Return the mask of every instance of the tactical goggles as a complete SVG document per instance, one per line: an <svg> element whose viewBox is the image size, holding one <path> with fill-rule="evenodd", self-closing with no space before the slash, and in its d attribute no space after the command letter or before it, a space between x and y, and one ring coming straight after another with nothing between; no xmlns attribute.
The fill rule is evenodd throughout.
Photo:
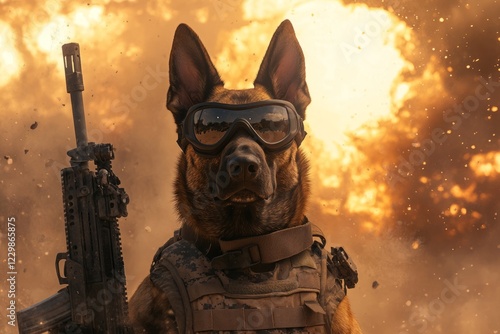
<svg viewBox="0 0 500 334"><path fill-rule="evenodd" d="M270 151L277 151L285 149L295 140L299 147L306 134L302 120L291 103L281 100L266 100L245 104L227 104L212 102L207 102L194 105L188 111L185 119L179 128L178 142L184 152L188 144L192 145L197 152L209 155L214 155L220 152L231 139L236 132L243 130L250 134L254 140L264 148Z"/></svg>

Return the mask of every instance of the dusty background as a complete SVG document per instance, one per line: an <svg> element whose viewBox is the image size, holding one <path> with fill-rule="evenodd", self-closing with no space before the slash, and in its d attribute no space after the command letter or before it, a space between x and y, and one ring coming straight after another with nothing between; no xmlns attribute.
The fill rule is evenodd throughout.
<svg viewBox="0 0 500 334"><path fill-rule="evenodd" d="M462 1L455 0L433 1L245 1L241 0L183 1L5 1L0 1L0 305L0 333L18 332L7 324L7 217L16 217L16 303L18 310L44 299L59 290L54 268L55 254L65 250L59 170L67 165L66 151L74 146L70 104L65 88L60 46L71 41L81 43L85 88L84 96L89 134L93 141L113 143L117 150L114 167L131 198L129 217L120 221L130 296L146 274L153 254L178 225L172 203L172 186L178 154L173 119L164 106L167 87L167 64L174 30L181 21L189 24L200 36L228 87L250 87L273 32L285 17L292 21L306 57L308 82L313 100L306 120L309 134L303 146L312 161L313 196L309 206L309 218L322 227L332 245L343 245L359 266L360 282L357 288L348 292L355 312L366 333L499 333L500 226L498 222L500 178L499 103L500 6L496 0Z"/></svg>

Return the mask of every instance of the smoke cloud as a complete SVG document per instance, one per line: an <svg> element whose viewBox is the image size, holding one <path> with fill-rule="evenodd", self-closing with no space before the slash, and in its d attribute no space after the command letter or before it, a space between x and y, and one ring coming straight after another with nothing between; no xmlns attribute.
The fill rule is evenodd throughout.
<svg viewBox="0 0 500 334"><path fill-rule="evenodd" d="M500 249L497 199L500 180L499 118L500 93L498 21L500 10L495 0L482 0L469 5L459 1L353 1L275 2L213 1L149 2L97 1L91 4L63 3L49 0L34 4L0 3L0 103L0 254L1 264L0 309L8 306L6 277L8 217L16 217L16 301L19 310L52 295L59 289L53 264L57 253L66 251L59 170L69 164L66 151L75 146L69 97L66 93L60 45L71 41L80 43L85 85L84 97L89 135L94 142L110 142L116 147L115 171L130 196L129 217L120 219L129 297L147 274L153 255L178 226L172 198L176 159L179 154L173 120L165 106L168 83L168 59L174 30L183 21L197 31L227 84L235 87L250 86L275 27L285 18L291 18L305 53L313 61L307 63L309 83L315 104L308 111L308 135L303 147L312 160L313 195L309 203L308 218L323 229L331 245L343 245L360 268L360 284L348 293L355 313L366 333L494 333L500 329L496 313L500 298L498 260ZM327 20L321 13L339 12L346 22ZM331 140L320 134L319 123L330 124ZM18 332L3 318L0 323L1 332ZM362 109L346 109L352 99L366 103ZM306 26L324 29L312 37ZM329 96L338 97L338 103L330 104ZM342 68L350 69L344 78Z"/></svg>

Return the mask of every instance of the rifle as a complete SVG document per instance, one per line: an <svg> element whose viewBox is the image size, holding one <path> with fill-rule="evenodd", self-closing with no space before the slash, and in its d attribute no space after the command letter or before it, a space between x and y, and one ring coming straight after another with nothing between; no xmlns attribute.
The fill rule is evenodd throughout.
<svg viewBox="0 0 500 334"><path fill-rule="evenodd" d="M113 145L88 143L82 94L84 89L79 47L78 43L70 43L62 46L65 67L66 87L71 97L72 108L77 148L68 151L71 167L64 168L61 172L67 249L67 253L59 253L56 257L56 271L59 283L68 285L52 296L19 312L18 316L19 332L23 334L42 333L111 333L133 333L128 324L128 307L127 303L124 265L121 248L120 232L117 222L118 218L127 216L128 196L123 188L119 188L120 181L111 168L111 161L114 157ZM94 160L97 172L89 171L89 160ZM61 274L61 261L64 261L64 275Z"/></svg>

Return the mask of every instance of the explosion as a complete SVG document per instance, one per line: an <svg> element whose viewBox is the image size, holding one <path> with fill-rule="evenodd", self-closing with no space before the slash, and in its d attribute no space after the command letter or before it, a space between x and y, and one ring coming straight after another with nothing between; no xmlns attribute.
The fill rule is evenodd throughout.
<svg viewBox="0 0 500 334"><path fill-rule="evenodd" d="M499 252L497 212L500 175L500 142L496 133L500 125L498 5L490 0L467 4L457 0L419 2L366 0L362 3L335 0L293 1L241 1L227 0L170 2L150 1L146 3L108 0L82 4L48 0L36 3L1 2L0 7L0 88L1 114L0 239L2 263L6 264L6 218L17 217L17 302L20 309L48 297L59 289L53 265L55 254L65 250L59 170L69 164L65 152L75 146L69 98L65 89L60 45L69 42L80 42L85 85L84 98L90 141L113 143L117 150L114 168L131 198L128 218L120 220L129 296L147 273L153 255L178 226L172 203L172 184L178 150L173 120L164 106L168 82L168 58L174 30L181 21L189 24L199 34L228 88L250 88L272 34L283 19L290 18L305 55L308 87L313 101L307 110L306 123L308 135L302 146L311 160L312 195L308 218L323 229L330 243L344 246L359 267L361 283L349 293L357 317L366 333L493 333L500 330L493 312L498 306L500 291L493 283L500 278L495 262ZM6 286L0 285L0 307L7 305ZM18 331L2 323L2 332Z"/></svg>
<svg viewBox="0 0 500 334"><path fill-rule="evenodd" d="M19 60L20 56L14 46L14 42L13 33L12 29L6 24L0 21L0 43L3 47L0 53L0 70L3 74L0 80L0 87L5 85L14 77L18 74L19 70Z"/></svg>

